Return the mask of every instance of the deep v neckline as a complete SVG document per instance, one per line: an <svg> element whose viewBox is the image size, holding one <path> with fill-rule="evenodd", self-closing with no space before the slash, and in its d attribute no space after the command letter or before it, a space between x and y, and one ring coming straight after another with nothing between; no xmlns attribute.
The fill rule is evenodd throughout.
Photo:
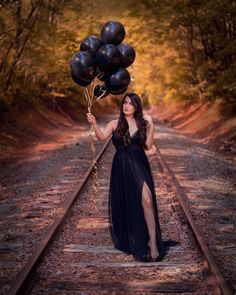
<svg viewBox="0 0 236 295"><path fill-rule="evenodd" d="M129 133L131 138L136 134L139 129L138 129L131 135L129 130Z"/></svg>

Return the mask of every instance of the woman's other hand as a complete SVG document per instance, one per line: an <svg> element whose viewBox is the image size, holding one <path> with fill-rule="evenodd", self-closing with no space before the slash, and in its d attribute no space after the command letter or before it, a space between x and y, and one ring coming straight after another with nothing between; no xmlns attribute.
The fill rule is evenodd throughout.
<svg viewBox="0 0 236 295"><path fill-rule="evenodd" d="M89 123L93 125L96 124L96 119L92 113L87 113L87 119Z"/></svg>

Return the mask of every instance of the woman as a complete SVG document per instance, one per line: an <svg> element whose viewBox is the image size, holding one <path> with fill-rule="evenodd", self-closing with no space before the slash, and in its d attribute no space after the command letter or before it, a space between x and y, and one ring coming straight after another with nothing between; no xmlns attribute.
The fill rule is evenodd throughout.
<svg viewBox="0 0 236 295"><path fill-rule="evenodd" d="M94 126L96 137L100 140L105 140L112 135L112 141L116 149L112 164L110 180L109 197L109 210L110 230L112 239L116 248L122 251L133 255L136 260L148 262L159 261L165 256L165 251L162 239L158 216L154 184L151 169L145 151L152 148L154 136L154 127L153 122L150 116L143 116L142 103L140 97L134 93L128 93L122 100L119 119L110 121L102 131L97 124L95 118L91 113L87 113L88 122Z"/></svg>

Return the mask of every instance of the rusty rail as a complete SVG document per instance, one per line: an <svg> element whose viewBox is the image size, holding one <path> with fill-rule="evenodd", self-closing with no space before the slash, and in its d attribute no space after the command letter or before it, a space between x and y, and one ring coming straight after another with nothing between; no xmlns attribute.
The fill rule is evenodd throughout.
<svg viewBox="0 0 236 295"><path fill-rule="evenodd" d="M22 270L20 271L7 293L7 295L11 295L20 294L24 291L23 289L29 279L32 272L35 268L39 260L51 241L55 233L64 220L68 213L71 206L80 192L88 178L95 164L95 163L91 163L79 184L74 190L68 197L62 205L62 208L56 211L56 216L53 223L43 238L41 242L38 246L34 251ZM105 151L111 141L110 137L105 143L98 154L95 158L96 163L100 158Z"/></svg>
<svg viewBox="0 0 236 295"><path fill-rule="evenodd" d="M233 295L232 291L229 288L227 284L213 258L203 236L197 227L190 210L184 198L187 199L187 195L183 187L179 183L177 179L162 155L158 147L155 144L156 150L156 154L159 159L165 173L171 184L173 189L175 192L180 205L191 228L193 232L198 244L206 259L210 269L214 277L216 283L219 287L220 291L220 294L227 295Z"/></svg>

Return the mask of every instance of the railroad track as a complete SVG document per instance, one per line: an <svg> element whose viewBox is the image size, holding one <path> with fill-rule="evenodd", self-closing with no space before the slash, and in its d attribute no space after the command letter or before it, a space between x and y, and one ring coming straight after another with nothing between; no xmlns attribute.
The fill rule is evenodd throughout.
<svg viewBox="0 0 236 295"><path fill-rule="evenodd" d="M109 139L101 149L96 159L98 163L98 176L99 190L95 200L92 188L92 180L91 176L92 164L88 169L80 183L66 199L60 209L55 211L54 221L26 264L16 277L5 290L5 294L126 294L161 294L165 293L218 294L232 294L213 259L198 229L182 196L184 192L157 148L154 154L148 155L152 169L156 188L159 217L164 240L172 239L180 242L178 246L172 247L163 261L154 263L144 263L135 261L131 255L127 255L115 249L109 236L108 225L108 209L107 205L109 184L110 167L114 151L112 144ZM68 173L65 185L71 182L73 171Z"/></svg>

